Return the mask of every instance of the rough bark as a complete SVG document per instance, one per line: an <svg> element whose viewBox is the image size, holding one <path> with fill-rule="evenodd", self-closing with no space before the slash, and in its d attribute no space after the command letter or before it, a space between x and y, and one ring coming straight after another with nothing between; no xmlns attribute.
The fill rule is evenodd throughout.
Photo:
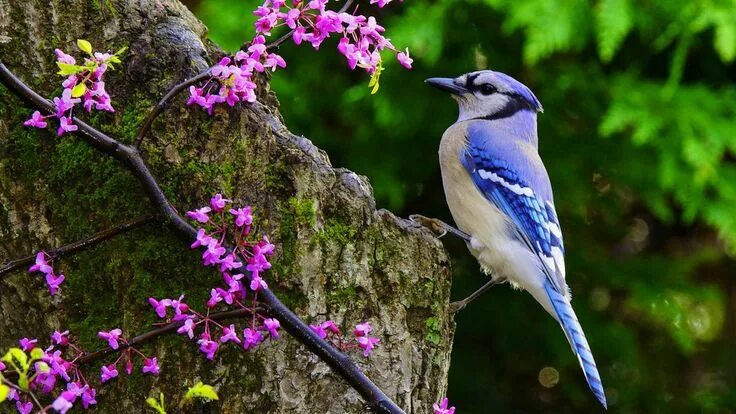
<svg viewBox="0 0 736 414"><path fill-rule="evenodd" d="M375 325L382 343L370 359L353 356L371 379L408 412L428 413L446 388L453 324L447 310L450 280L447 256L440 243L428 232L384 210L377 210L367 178L331 166L326 155L305 138L293 135L282 125L277 101L262 78L259 107L219 108L213 117L184 106L180 96L154 126L142 150L168 196L180 211L204 204L215 191L256 207L259 231L269 234L279 247L274 269L269 274L271 288L307 322L330 318L347 328L367 318ZM96 0L0 0L0 53L6 65L39 92L49 97L58 92L60 79L55 73L53 48L72 49L77 38L86 38L98 49L130 48L122 69L108 75L108 88L118 109L115 114L92 115L90 123L128 144L152 104L173 84L204 69L221 55L218 48L206 40L206 28L177 0L100 2ZM132 334L144 332L155 319L145 300L147 296L170 297L186 292L190 304L201 304L220 276L199 266L199 257L165 225L153 224L57 263L67 276L61 300L50 300L41 279L19 271L0 283L0 350L12 346L15 339L26 336L44 338L56 328L70 329L89 350L103 345L95 337L97 330L119 326ZM73 135L58 139L51 133L25 128L20 124L32 111L0 86L0 260L21 257L39 249L59 246L152 210L137 182L115 161L96 152ZM214 363L204 361L194 345L179 337L168 337L145 349L159 356L164 368L158 378L132 375L100 388L99 412L143 412L145 398L161 389L172 402L179 398L187 385L200 380L217 386L222 401L208 407L212 412L345 413L365 411L360 396L296 341L287 337L248 354L226 346ZM99 365L89 369L95 377Z"/></svg>

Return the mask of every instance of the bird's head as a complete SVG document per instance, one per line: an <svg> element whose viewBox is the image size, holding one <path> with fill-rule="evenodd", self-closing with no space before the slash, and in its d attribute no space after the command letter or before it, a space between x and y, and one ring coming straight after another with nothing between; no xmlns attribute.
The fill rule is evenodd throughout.
<svg viewBox="0 0 736 414"><path fill-rule="evenodd" d="M530 89L515 79L503 73L489 70L466 73L456 78L429 78L425 82L442 90L450 92L459 105L459 121L471 119L499 119L509 117L520 111L543 112L542 106Z"/></svg>

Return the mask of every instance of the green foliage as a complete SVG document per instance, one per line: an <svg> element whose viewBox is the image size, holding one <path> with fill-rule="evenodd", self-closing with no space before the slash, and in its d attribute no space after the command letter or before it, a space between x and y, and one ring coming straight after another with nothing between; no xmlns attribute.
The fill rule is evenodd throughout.
<svg viewBox="0 0 736 414"><path fill-rule="evenodd" d="M307 136L328 152L334 164L347 167L370 178L379 205L400 214L421 213L450 221L438 172L437 147L442 133L456 118L455 104L446 96L423 86L423 79L434 76L452 76L489 67L512 75L532 88L547 110L539 118L540 150L555 188L556 204L565 235L569 277L575 307L599 365L612 412L733 412L736 408L736 359L732 357L736 333L731 328L736 298L733 275L736 246L736 83L736 6L732 0L687 1L579 0L441 0L394 3L380 14L395 45L411 47L416 69L407 72L386 55L380 93L371 96L364 76L348 71L329 40L317 54L308 47L284 46L280 49L290 68L275 75L272 80L288 128ZM595 406L559 326L527 295L500 287L459 314L448 396L462 412L553 412L591 412ZM203 0L199 11L217 41L235 48L252 35L252 17L221 29L221 25L252 5L218 0ZM464 245L443 238L454 260L454 295L460 299L484 282ZM550 390L541 386L536 375L547 366L560 372L560 382ZM336 227L332 239L342 242L346 233Z"/></svg>
<svg viewBox="0 0 736 414"><path fill-rule="evenodd" d="M189 388L183 399L181 404L184 405L190 403L196 399L201 399L207 401L218 400L219 398L213 387L209 385L203 384L201 381Z"/></svg>
<svg viewBox="0 0 736 414"><path fill-rule="evenodd" d="M208 402L216 400L220 400L214 388L199 381L194 385L188 388L188 389L180 403L180 407L183 407L192 403L197 400L204 402ZM165 407L165 399L164 394L160 391L158 399L151 397L147 398L146 401L147 405L149 406L159 414L167 414Z"/></svg>
<svg viewBox="0 0 736 414"><path fill-rule="evenodd" d="M164 394L160 392L159 396L159 400L156 399L152 397L150 397L146 399L146 403L154 410L159 414L167 414L166 410L165 409L164 398Z"/></svg>

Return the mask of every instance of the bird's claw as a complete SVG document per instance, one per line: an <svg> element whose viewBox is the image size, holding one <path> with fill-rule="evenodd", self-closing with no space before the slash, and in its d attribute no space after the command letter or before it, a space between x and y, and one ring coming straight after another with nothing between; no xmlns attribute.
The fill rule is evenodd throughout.
<svg viewBox="0 0 736 414"><path fill-rule="evenodd" d="M454 314L462 310L467 306L467 302L463 300L459 301L456 301L449 304L449 313Z"/></svg>
<svg viewBox="0 0 736 414"><path fill-rule="evenodd" d="M437 219L431 218L418 214L414 214L409 216L410 220L428 229L434 233L437 238L441 238L447 234L448 232L447 224Z"/></svg>

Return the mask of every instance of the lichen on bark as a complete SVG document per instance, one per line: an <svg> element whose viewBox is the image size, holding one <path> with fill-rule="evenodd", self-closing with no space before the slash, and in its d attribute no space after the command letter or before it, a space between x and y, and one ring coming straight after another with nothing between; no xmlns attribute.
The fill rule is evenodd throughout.
<svg viewBox="0 0 736 414"><path fill-rule="evenodd" d="M180 211L203 204L216 192L223 192L240 203L254 205L260 232L270 235L278 250L274 268L268 275L271 288L306 321L333 319L345 328L364 320L372 321L382 342L369 360L356 353L354 359L375 383L408 412L426 413L445 391L454 326L448 311L450 276L448 258L440 243L426 231L376 206L368 180L347 170L332 168L327 155L305 138L292 135L281 122L276 98L268 89L267 79L260 79L260 104L251 107L219 108L213 117L185 106L181 96L155 124L141 151L167 194ZM130 142L151 105L174 83L201 71L222 54L206 37L206 28L177 0L115 1L110 9L90 0L18 1L0 0L0 55L5 64L40 93L49 97L60 90L52 53L55 46L70 51L78 37L87 39L98 49L130 48L121 69L108 75L108 86L118 112L92 116L89 122L124 142ZM201 304L220 276L201 268L198 255L163 224L153 224L58 262L67 278L61 300L50 300L40 279L19 271L0 283L0 349L6 349L22 336L46 337L53 329L70 328L87 349L101 347L96 331L119 326L131 334L145 331L155 319L145 298L186 294L190 304ZM54 134L22 127L22 122L32 111L6 89L0 90L0 260L19 257L43 248L58 246L152 210L134 176L72 135L57 139ZM100 388L98 411L143 412L144 398L161 389L173 401L198 379L215 386L222 398L211 411L220 412L307 413L320 412L349 413L366 411L359 395L296 341L287 337L248 354L226 346L214 363L207 362L181 337L167 337L146 348L158 355L164 368L158 378L131 375Z"/></svg>

